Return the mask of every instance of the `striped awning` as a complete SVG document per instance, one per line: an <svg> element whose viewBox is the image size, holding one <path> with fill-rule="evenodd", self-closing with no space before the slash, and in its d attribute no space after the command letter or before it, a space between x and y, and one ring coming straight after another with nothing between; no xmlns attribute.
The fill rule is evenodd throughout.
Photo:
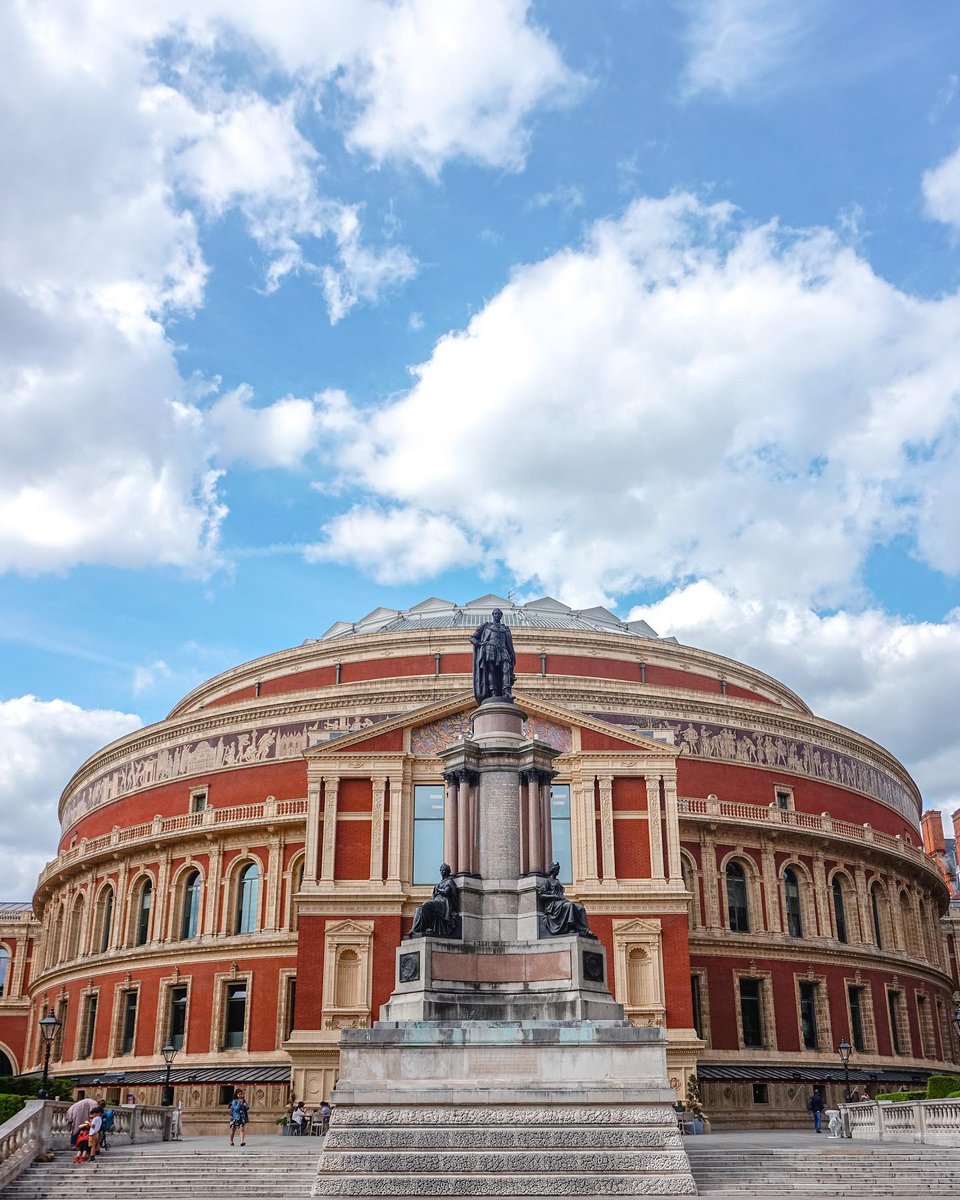
<svg viewBox="0 0 960 1200"><path fill-rule="evenodd" d="M722 1063L710 1063L700 1062L697 1067L697 1077L703 1081L746 1082L794 1082L811 1083L843 1082L847 1076L842 1066L820 1066L785 1063L779 1064L759 1064L750 1066ZM914 1068L871 1070L858 1068L851 1064L849 1068L849 1078L851 1082L864 1083L914 1083L924 1085L933 1071Z"/></svg>
<svg viewBox="0 0 960 1200"><path fill-rule="evenodd" d="M292 1067L288 1064L234 1064L210 1067L173 1067L169 1076L172 1084L181 1086L196 1083L233 1085L240 1084L273 1083L286 1083L290 1081ZM125 1072L109 1071L93 1072L70 1075L79 1087L99 1084L105 1087L120 1086L142 1086L162 1084L166 1082L166 1067L126 1071Z"/></svg>

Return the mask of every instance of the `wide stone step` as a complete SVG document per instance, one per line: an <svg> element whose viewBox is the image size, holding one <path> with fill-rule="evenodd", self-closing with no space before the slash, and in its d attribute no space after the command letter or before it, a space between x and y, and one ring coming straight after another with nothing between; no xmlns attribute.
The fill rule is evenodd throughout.
<svg viewBox="0 0 960 1200"><path fill-rule="evenodd" d="M601 1174L667 1174L688 1171L688 1161L684 1152L551 1150L547 1152L533 1150L488 1153L484 1151L429 1153L414 1151L386 1153L323 1153L318 1170L318 1174L382 1174L399 1175L444 1173L450 1175L502 1175L542 1173L556 1175L590 1172Z"/></svg>
<svg viewBox="0 0 960 1200"><path fill-rule="evenodd" d="M481 1128L419 1128L413 1127L345 1129L332 1128L324 1143L324 1152L352 1151L360 1147L378 1150L455 1149L469 1150L526 1148L535 1149L564 1149L681 1150L683 1145L679 1135L656 1130L637 1129L626 1127L584 1127L544 1128L490 1126Z"/></svg>
<svg viewBox="0 0 960 1200"><path fill-rule="evenodd" d="M434 1196L451 1198L536 1196L549 1200L578 1196L697 1195L691 1176L647 1175L607 1175L591 1173L581 1174L564 1173L561 1177L544 1175L479 1175L451 1177L447 1175L378 1176L364 1175L325 1178L317 1182L323 1190L314 1189L313 1195L355 1197L379 1197Z"/></svg>

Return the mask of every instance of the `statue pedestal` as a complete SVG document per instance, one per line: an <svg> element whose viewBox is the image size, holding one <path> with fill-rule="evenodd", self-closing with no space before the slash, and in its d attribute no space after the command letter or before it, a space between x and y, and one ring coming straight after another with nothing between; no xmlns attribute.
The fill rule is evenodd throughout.
<svg viewBox="0 0 960 1200"><path fill-rule="evenodd" d="M313 1195L354 1196L447 1196L462 1197L696 1195L696 1191L671 1104L675 1094L666 1084L663 1030L637 1028L626 1022L465 1022L449 1023L380 1023L368 1031L344 1031L341 1042L341 1079L335 1094L336 1107L320 1161Z"/></svg>
<svg viewBox="0 0 960 1200"><path fill-rule="evenodd" d="M333 1116L318 1168L314 1196L441 1196L454 1197L694 1195L697 1191L680 1141L667 1074L664 1030L634 1027L610 993L604 946L595 938L575 935L546 936L537 894L550 860L549 787L556 750L522 736L523 715L510 701L486 701L474 715L473 736L441 753L448 790L445 844L458 850L462 939L428 936L404 939L398 951L395 989L372 1030L343 1030Z"/></svg>

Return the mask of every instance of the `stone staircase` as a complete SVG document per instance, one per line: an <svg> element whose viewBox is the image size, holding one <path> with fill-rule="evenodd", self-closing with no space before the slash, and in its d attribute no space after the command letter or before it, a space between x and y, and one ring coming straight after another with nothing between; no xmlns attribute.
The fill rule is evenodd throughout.
<svg viewBox="0 0 960 1200"><path fill-rule="evenodd" d="M0 1192L1 1200L76 1200L85 1197L96 1200L236 1200L244 1195L269 1200L303 1200L310 1196L321 1139L270 1137L249 1139L246 1147L230 1147L225 1137L138 1147L115 1146L90 1163L75 1164L71 1153L57 1152L54 1163L34 1163L22 1176Z"/></svg>
<svg viewBox="0 0 960 1200"><path fill-rule="evenodd" d="M749 1195L755 1200L788 1197L792 1200L809 1200L832 1197L890 1197L909 1198L936 1197L940 1200L960 1200L960 1148L847 1142L837 1147L801 1149L698 1149L689 1155L699 1195L719 1200Z"/></svg>
<svg viewBox="0 0 960 1200"><path fill-rule="evenodd" d="M313 1195L341 1197L523 1197L672 1196L696 1194L672 1109L631 1105L571 1105L567 1103L550 1108L501 1104L416 1107L407 1106L336 1109L320 1160Z"/></svg>

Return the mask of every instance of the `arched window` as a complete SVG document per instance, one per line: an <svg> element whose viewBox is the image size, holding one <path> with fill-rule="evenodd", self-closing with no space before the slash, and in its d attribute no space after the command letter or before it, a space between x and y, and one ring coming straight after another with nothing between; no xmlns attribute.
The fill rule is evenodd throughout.
<svg viewBox="0 0 960 1200"><path fill-rule="evenodd" d="M796 874L793 868L787 867L783 873L784 892L787 928L788 935L795 938L803 938L803 928L801 907L800 890Z"/></svg>
<svg viewBox="0 0 960 1200"><path fill-rule="evenodd" d="M832 892L836 933L837 940L843 943L848 943L848 938L843 887L839 876L835 874L832 885Z"/></svg>
<svg viewBox="0 0 960 1200"><path fill-rule="evenodd" d="M13 1064L4 1052L0 1051L0 1076L11 1076L16 1073Z"/></svg>
<svg viewBox="0 0 960 1200"><path fill-rule="evenodd" d="M134 936L134 944L138 946L146 944L149 940L153 885L149 877L142 884L137 894L135 913Z"/></svg>
<svg viewBox="0 0 960 1200"><path fill-rule="evenodd" d="M182 884L182 897L180 927L180 939L185 940L195 938L199 930L201 895L201 878L199 870L191 870L185 877Z"/></svg>
<svg viewBox="0 0 960 1200"><path fill-rule="evenodd" d="M360 969L361 964L359 954L353 949L344 949L338 957L336 970L335 1003L336 1007L341 1008L357 1007L359 1001Z"/></svg>
<svg viewBox="0 0 960 1200"><path fill-rule="evenodd" d="M61 942L63 930L64 908L62 904L57 909L50 931L50 939L48 943L45 963L47 968L53 967L61 961Z"/></svg>
<svg viewBox="0 0 960 1200"><path fill-rule="evenodd" d="M872 921L873 925L874 941L878 948L883 948L883 940L881 910L881 890L879 884L874 884L870 893Z"/></svg>
<svg viewBox="0 0 960 1200"><path fill-rule="evenodd" d="M629 1002L632 1007L639 1007L651 1004L655 999L650 979L651 965L650 958L646 950L641 947L634 947L629 952L627 958L628 991Z"/></svg>
<svg viewBox="0 0 960 1200"><path fill-rule="evenodd" d="M726 881L728 912L728 921L730 930L738 932L749 932L750 928L746 879L743 867L738 862L729 862L726 868Z"/></svg>
<svg viewBox="0 0 960 1200"><path fill-rule="evenodd" d="M0 945L0 998L5 994L6 982L9 969L10 956L9 952L5 946Z"/></svg>
<svg viewBox="0 0 960 1200"><path fill-rule="evenodd" d="M239 877L236 910L236 933L241 934L255 932L258 927L259 869L257 863L248 863L243 869Z"/></svg>
<svg viewBox="0 0 960 1200"><path fill-rule="evenodd" d="M700 925L699 894L694 873L686 859L682 855L680 861L682 878L685 889L692 894L689 907L689 928L694 929Z"/></svg>
<svg viewBox="0 0 960 1200"><path fill-rule="evenodd" d="M95 914L95 945L98 952L102 954L107 952L110 946L111 939L114 908L114 891L112 886L108 885L101 890L97 899Z"/></svg>
<svg viewBox="0 0 960 1200"><path fill-rule="evenodd" d="M83 895L77 895L71 914L68 930L66 953L66 960L74 960L79 954L85 906L85 901Z"/></svg>

